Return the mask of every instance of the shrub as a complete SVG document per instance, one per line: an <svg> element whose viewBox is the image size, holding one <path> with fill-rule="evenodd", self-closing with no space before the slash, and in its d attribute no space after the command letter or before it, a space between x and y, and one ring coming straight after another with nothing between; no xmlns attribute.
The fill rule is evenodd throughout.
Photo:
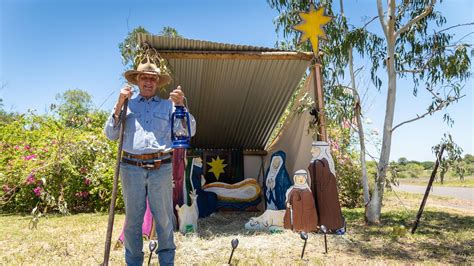
<svg viewBox="0 0 474 266"><path fill-rule="evenodd" d="M117 147L116 143L108 141L101 130L107 115L100 111L76 118L81 120L80 126L72 127L65 120L56 118L51 115L38 116L33 113L19 116L16 121L9 123L0 123L0 183L2 187L0 194L0 203L3 211L18 212L28 212L35 208L41 212L56 211L63 213L85 211L99 211L106 210L109 204L111 195L115 157ZM118 209L124 208L120 198L117 204Z"/></svg>
<svg viewBox="0 0 474 266"><path fill-rule="evenodd" d="M359 155L357 151L353 149L353 142L351 144L350 131L347 129L336 127L329 127L328 130L330 149L331 147L331 154L334 160L339 197L341 206L351 208L360 207L363 202L363 196L361 180L361 168L358 159Z"/></svg>

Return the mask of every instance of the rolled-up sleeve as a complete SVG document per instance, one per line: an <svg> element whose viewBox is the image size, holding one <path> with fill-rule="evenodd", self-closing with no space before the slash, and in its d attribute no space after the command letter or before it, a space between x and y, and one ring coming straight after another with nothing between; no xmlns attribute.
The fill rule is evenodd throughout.
<svg viewBox="0 0 474 266"><path fill-rule="evenodd" d="M120 119L119 117L119 122L115 123L114 115L114 111L109 117L105 124L104 128L104 132L107 138L111 140L116 140L119 138L120 128Z"/></svg>

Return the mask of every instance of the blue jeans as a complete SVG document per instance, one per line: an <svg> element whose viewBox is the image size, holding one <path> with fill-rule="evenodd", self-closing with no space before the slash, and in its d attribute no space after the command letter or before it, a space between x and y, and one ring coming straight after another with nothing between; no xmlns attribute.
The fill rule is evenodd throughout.
<svg viewBox="0 0 474 266"><path fill-rule="evenodd" d="M146 197L148 197L150 207L156 226L156 231L158 238L158 247L157 251L160 265L174 265L174 260L176 247L174 243L173 232L173 221L174 217L172 203L172 163L162 164L160 168L155 170L148 170L141 167L123 163L121 163L120 169L123 195L125 204L126 220L124 232L125 258L127 265L142 265L144 257L143 249L142 228L143 219L146 209Z"/></svg>

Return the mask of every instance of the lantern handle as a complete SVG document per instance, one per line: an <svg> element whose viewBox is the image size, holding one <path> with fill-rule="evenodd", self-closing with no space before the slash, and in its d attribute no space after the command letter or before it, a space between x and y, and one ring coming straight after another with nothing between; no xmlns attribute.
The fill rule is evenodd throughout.
<svg viewBox="0 0 474 266"><path fill-rule="evenodd" d="M190 113L190 109L188 108L187 99L185 95L184 97L184 105L188 112Z"/></svg>

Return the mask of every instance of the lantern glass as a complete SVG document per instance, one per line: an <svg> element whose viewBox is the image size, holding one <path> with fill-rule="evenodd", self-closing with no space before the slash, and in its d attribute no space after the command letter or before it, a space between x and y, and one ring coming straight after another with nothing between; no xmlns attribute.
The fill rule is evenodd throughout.
<svg viewBox="0 0 474 266"><path fill-rule="evenodd" d="M187 125L187 121L186 121L185 117L181 119L177 118L174 122L173 129L174 127L174 133L176 137L188 137L189 135L189 133L186 126L184 125Z"/></svg>
<svg viewBox="0 0 474 266"><path fill-rule="evenodd" d="M172 115L172 122L171 133L173 148L190 148L190 136L191 138L190 129L190 121L189 114L183 106L176 106L173 114Z"/></svg>

